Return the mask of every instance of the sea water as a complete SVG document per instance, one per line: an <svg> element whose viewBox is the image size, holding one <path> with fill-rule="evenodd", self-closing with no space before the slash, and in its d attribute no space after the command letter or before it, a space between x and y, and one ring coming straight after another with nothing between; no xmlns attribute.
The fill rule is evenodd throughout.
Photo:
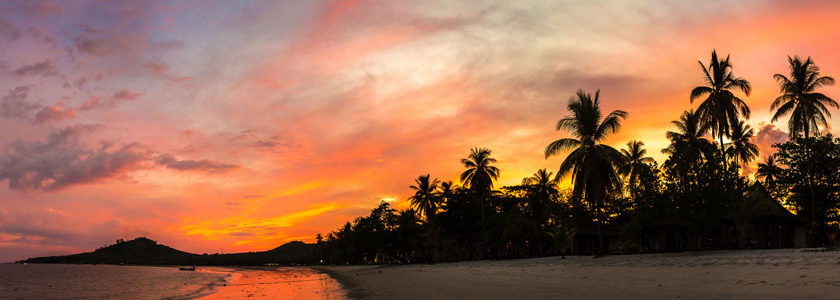
<svg viewBox="0 0 840 300"><path fill-rule="evenodd" d="M345 299L340 286L335 280L317 271L299 268L257 269L206 268L198 267L198 271L182 271L175 267L125 266L103 265L12 264L0 264L0 299L189 299L205 297L213 299L263 298L276 299Z"/></svg>

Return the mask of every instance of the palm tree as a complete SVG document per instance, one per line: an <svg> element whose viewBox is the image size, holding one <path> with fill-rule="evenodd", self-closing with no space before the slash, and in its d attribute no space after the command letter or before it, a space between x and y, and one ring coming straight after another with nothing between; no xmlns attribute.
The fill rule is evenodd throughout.
<svg viewBox="0 0 840 300"><path fill-rule="evenodd" d="M733 74L732 67L729 56L722 60L718 60L717 53L713 49L711 60L708 67L698 60L704 73L706 85L696 87L691 91L690 99L692 103L696 99L707 96L698 107L697 111L700 115L701 120L710 124L713 135L717 136L720 142L720 151L723 156L724 170L726 159L723 138L730 135L730 128L742 116L748 119L750 114L747 104L733 93L737 88L749 96L752 87L748 81Z"/></svg>
<svg viewBox="0 0 840 300"><path fill-rule="evenodd" d="M831 76L820 76L820 69L809 57L803 62L798 56L788 57L790 68L790 78L778 73L773 76L779 84L782 94L775 99L771 106L771 110L776 110L771 122L775 122L782 116L791 114L788 124L789 128L789 133L792 137L802 133L805 138L809 138L811 131L819 135L819 126L827 127L827 122L826 118L831 116L826 106L830 106L836 109L840 107L836 101L823 94L815 91L819 88L826 86L833 85L835 81Z"/></svg>
<svg viewBox="0 0 840 300"><path fill-rule="evenodd" d="M478 194L485 194L490 192L493 187L493 181L497 179L500 173L499 169L491 164L495 163L497 159L490 157L491 150L484 148L473 148L468 157L460 160L466 169L460 176L461 182Z"/></svg>
<svg viewBox="0 0 840 300"><path fill-rule="evenodd" d="M627 117L627 113L616 109L603 118L599 104L599 90L595 93L594 97L580 89L575 96L570 99L567 107L571 114L557 122L557 130L566 130L574 137L559 139L549 144L545 150L546 158L559 154L563 151L573 149L560 166L557 176L562 178L571 172L573 184L573 197L583 198L596 213L600 243L598 257L605 253L603 239L600 230L603 219L600 215L605 199L610 195L620 193L622 189L622 182L616 168L624 163L624 159L620 152L608 145L602 144L609 133L614 133L619 129L621 120Z"/></svg>
<svg viewBox="0 0 840 300"><path fill-rule="evenodd" d="M755 176L758 178L764 178L764 183L767 187L771 189L775 187L775 183L778 178L781 174L782 170L777 164L775 159L775 155L768 155L763 163L759 163L758 166L757 171Z"/></svg>
<svg viewBox="0 0 840 300"><path fill-rule="evenodd" d="M523 184L527 186L528 190L528 207L532 215L531 222L536 244L537 255L543 255L543 239L544 229L548 222L552 209L552 205L559 195L558 183L559 178L553 175L553 173L544 169L540 169L530 177L523 179Z"/></svg>
<svg viewBox="0 0 840 300"><path fill-rule="evenodd" d="M710 128L709 123L704 122L700 119L700 115L693 110L689 110L683 112L679 119L671 122L677 127L678 131L667 131L666 136L671 142L670 146L662 150L662 152L671 156L667 163L672 167L679 165L692 165L702 160L711 158L711 152L715 146L708 140L704 137L708 132Z"/></svg>
<svg viewBox="0 0 840 300"><path fill-rule="evenodd" d="M754 131L751 126L740 120L738 123L732 126L731 131L730 145L729 150L735 161L735 166L740 166L740 163L750 163L758 154L758 147L749 140L754 137Z"/></svg>
<svg viewBox="0 0 840 300"><path fill-rule="evenodd" d="M559 177L553 176L553 172L548 171L545 169L540 169L530 177L525 178L523 181L524 184L535 187L539 192L539 194L546 195L551 195L559 192L557 185L559 181Z"/></svg>
<svg viewBox="0 0 840 300"><path fill-rule="evenodd" d="M808 57L804 63L797 55L792 58L788 57L790 68L790 78L780 74L775 74L774 77L780 85L780 89L783 94L776 98L771 106L771 110L776 110L771 122L775 122L780 117L790 113L791 117L788 122L789 134L793 137L802 132L805 139L809 138L812 130L819 135L819 125L827 126L826 116L830 118L831 116L826 106L831 106L836 109L840 107L836 101L821 93L815 91L819 88L834 84L835 80L828 76L820 76L820 68ZM810 195L812 228L810 232L814 232L813 226L816 215L814 190L810 173L806 177ZM807 155L809 151L804 143L802 144L803 152ZM809 165L809 171L813 167Z"/></svg>
<svg viewBox="0 0 840 300"><path fill-rule="evenodd" d="M427 220L431 218L435 214L439 204L439 198L437 194L437 189L440 182L436 179L431 179L429 174L418 176L415 180L415 185L411 185L410 188L415 191L415 194L409 198L412 207L414 207L418 213L425 215Z"/></svg>
<svg viewBox="0 0 840 300"><path fill-rule="evenodd" d="M485 205L487 198L491 192L493 187L493 181L498 178L500 171L497 167L490 165L496 162L495 158L490 157L491 153L490 149L477 147L472 149L468 157L461 160L462 163L467 170L462 173L460 177L461 182L471 190L479 199L479 205L481 206L482 220L482 236L483 246L487 246L487 234L485 210Z"/></svg>
<svg viewBox="0 0 840 300"><path fill-rule="evenodd" d="M551 202L558 197L560 192L558 187L559 177L553 176L553 172L548 171L545 169L540 169L530 177L523 179L523 184L528 186L531 195L529 195L529 205L536 221L541 225L545 224L547 219L550 214Z"/></svg>
<svg viewBox="0 0 840 300"><path fill-rule="evenodd" d="M635 187L639 173L647 164L651 164L655 162L653 158L646 156L646 149L644 149L644 142L632 140L627 143L627 149L621 149L621 152L625 159L625 163L619 167L619 174L625 176L631 189Z"/></svg>
<svg viewBox="0 0 840 300"><path fill-rule="evenodd" d="M457 186L453 184L451 180L449 181L441 182L440 185L439 189L439 193L441 205L445 205L447 203L451 200L454 193L457 188Z"/></svg>

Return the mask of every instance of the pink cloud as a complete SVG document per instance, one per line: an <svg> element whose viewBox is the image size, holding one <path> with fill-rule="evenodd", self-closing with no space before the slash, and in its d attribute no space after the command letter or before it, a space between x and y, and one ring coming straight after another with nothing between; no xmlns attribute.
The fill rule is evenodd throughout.
<svg viewBox="0 0 840 300"><path fill-rule="evenodd" d="M52 121L60 121L66 119L71 119L75 117L75 111L71 108L63 108L59 106L49 105L42 108L35 116L34 122L37 124L41 124Z"/></svg>
<svg viewBox="0 0 840 300"><path fill-rule="evenodd" d="M118 91L108 97L102 97L94 95L90 95L87 100L85 100L79 108L81 110L89 110L97 108L108 107L113 107L123 102L135 100L142 96L143 93L133 91L125 89Z"/></svg>

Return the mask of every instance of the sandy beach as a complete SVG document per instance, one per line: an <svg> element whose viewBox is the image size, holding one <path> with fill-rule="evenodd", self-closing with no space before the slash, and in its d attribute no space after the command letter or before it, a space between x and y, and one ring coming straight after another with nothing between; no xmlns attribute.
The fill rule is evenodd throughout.
<svg viewBox="0 0 840 300"><path fill-rule="evenodd" d="M583 256L557 257L496 261L479 261L422 265L384 266L333 266L319 268L341 281L350 297L369 299L741 299L749 298L774 299L840 299L840 251L827 252L805 251L801 249L778 249L771 250L722 251L610 256L597 259Z"/></svg>
<svg viewBox="0 0 840 300"><path fill-rule="evenodd" d="M243 299L247 298L258 299L343 299L347 298L339 283L329 276L321 272L306 268L282 267L221 268L210 267L202 270L226 272L230 274L224 284L215 284L214 289L209 295L199 298L205 300L232 299Z"/></svg>

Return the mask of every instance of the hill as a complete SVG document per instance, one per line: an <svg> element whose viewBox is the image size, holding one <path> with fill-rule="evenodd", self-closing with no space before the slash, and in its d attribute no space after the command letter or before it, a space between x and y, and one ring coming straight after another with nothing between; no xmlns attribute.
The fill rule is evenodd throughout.
<svg viewBox="0 0 840 300"><path fill-rule="evenodd" d="M274 249L268 251L226 254L206 254L200 255L177 250L144 237L128 241L118 240L115 244L97 249L91 252L62 256L37 257L19 261L23 263L50 263L73 264L121 264L144 265L256 265L276 264L281 265L306 264L310 262L313 245L297 241L290 242Z"/></svg>

